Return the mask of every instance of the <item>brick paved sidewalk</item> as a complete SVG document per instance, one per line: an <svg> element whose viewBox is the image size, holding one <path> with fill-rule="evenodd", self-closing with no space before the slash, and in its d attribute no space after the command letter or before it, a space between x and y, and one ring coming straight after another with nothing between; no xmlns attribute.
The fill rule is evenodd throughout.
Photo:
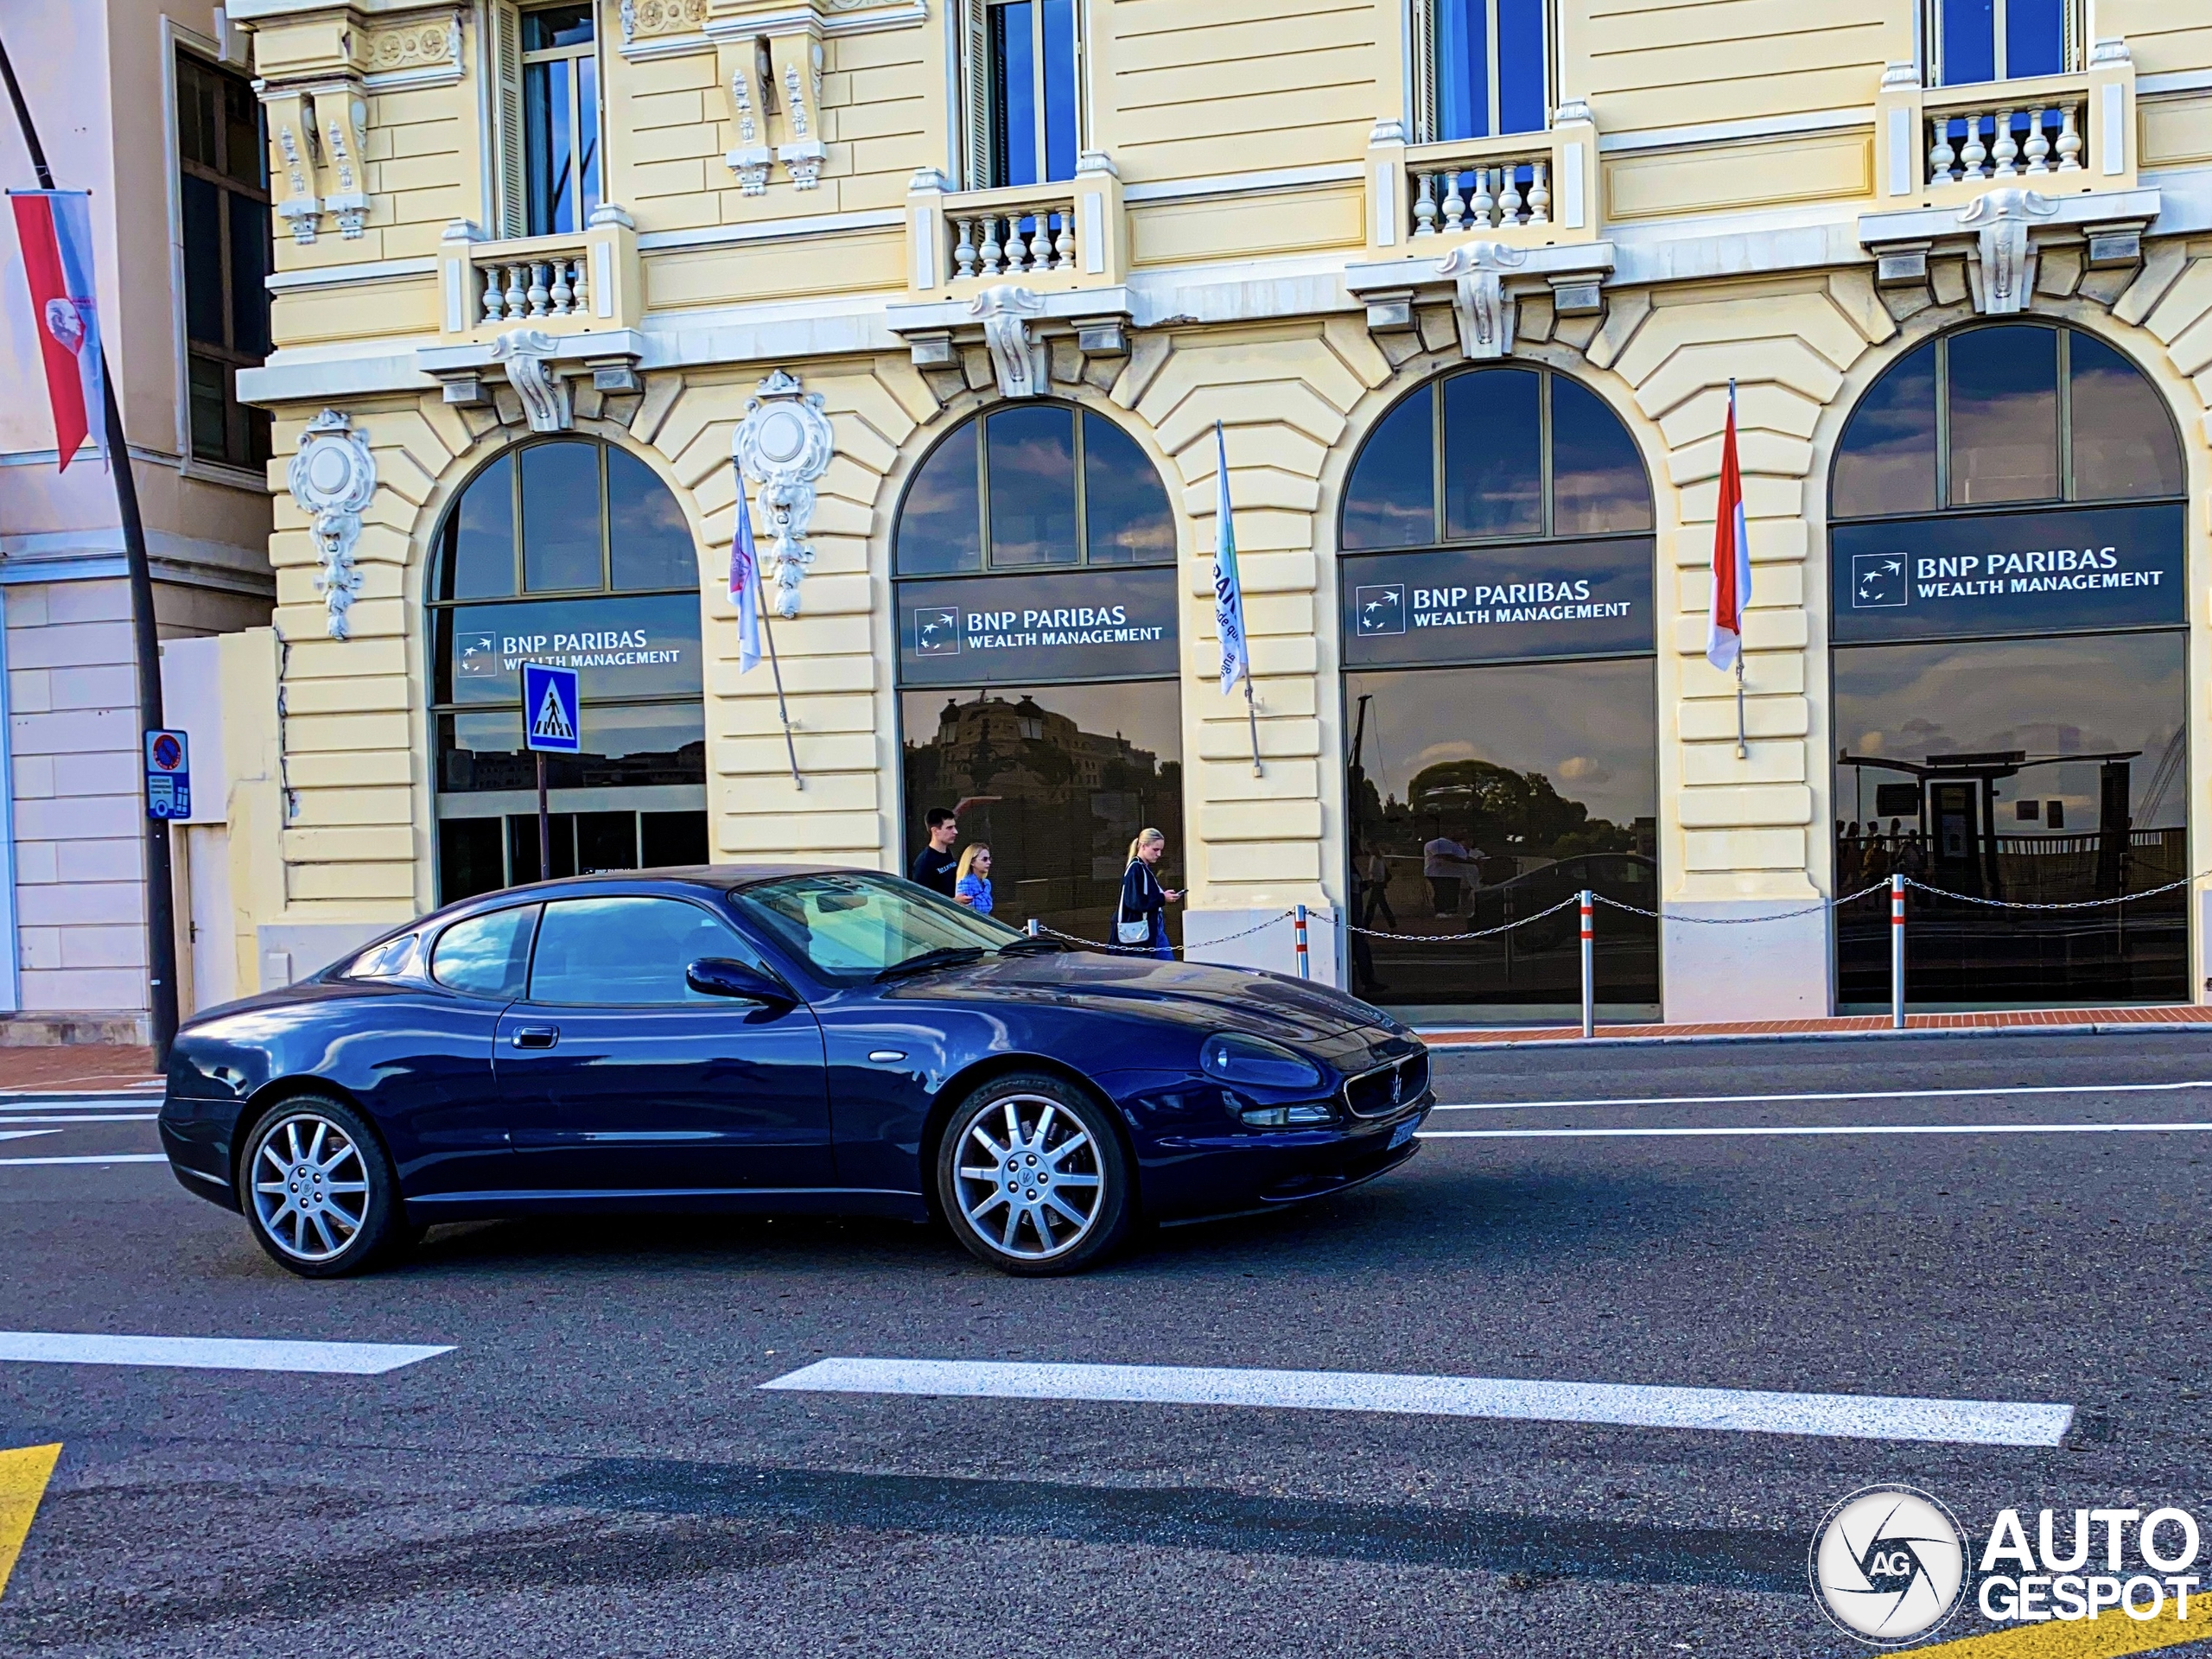
<svg viewBox="0 0 2212 1659"><path fill-rule="evenodd" d="M2171 1005L2168 1006L1997 1011L1907 1015L1907 1027L1913 1032L1997 1030L2107 1031L2120 1027L2212 1027L2212 1006ZM1840 1035L1890 1031L1889 1014L1733 1023L1624 1025L1598 1025L1596 1037L1607 1041ZM1423 1038L1433 1047L1582 1040L1578 1025L1514 1028L1423 1028Z"/></svg>
<svg viewBox="0 0 2212 1659"><path fill-rule="evenodd" d="M154 1072L152 1051L148 1047L85 1045L0 1046L0 1093L110 1092L138 1086L156 1088L160 1081Z"/></svg>

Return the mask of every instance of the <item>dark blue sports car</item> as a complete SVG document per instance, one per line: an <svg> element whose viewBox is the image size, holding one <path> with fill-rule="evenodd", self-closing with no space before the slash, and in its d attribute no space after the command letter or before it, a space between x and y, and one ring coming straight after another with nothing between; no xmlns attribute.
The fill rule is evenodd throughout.
<svg viewBox="0 0 2212 1659"><path fill-rule="evenodd" d="M294 1273L334 1277L386 1260L439 1221L587 1211L840 1211L943 1220L982 1261L1015 1274L1072 1272L1113 1249L1132 1224L1262 1210L1347 1189L1403 1163L1432 1102L1425 1046L1390 1017L1343 994L1274 975L1111 955L1029 937L896 878L843 869L778 865L625 874L517 887L459 904L391 933L307 982L213 1010L187 1024L174 1046L160 1128L174 1171L186 1188L241 1213L264 1250Z"/></svg>

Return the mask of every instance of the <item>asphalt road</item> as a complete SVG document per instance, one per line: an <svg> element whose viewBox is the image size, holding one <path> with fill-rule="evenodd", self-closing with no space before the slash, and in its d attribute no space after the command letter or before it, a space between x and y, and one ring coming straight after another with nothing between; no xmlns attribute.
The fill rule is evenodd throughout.
<svg viewBox="0 0 2212 1659"><path fill-rule="evenodd" d="M82 1109L1 1104L0 1160L0 1331L451 1344L452 1351L373 1376L0 1362L0 1447L62 1441L61 1460L0 1607L0 1653L44 1656L315 1651L371 1655L1128 1654L1826 1655L1863 1651L1822 1621L1805 1586L1807 1543L1828 1507L1865 1484L1905 1479L1942 1497L1974 1533L2001 1507L2212 1506L2205 1240L2212 1131L2017 1133L2022 1126L2212 1122L2212 1044L2196 1033L1454 1052L1439 1068L1441 1134L1390 1179L1294 1215L1165 1232L1079 1281L1006 1281L927 1231L876 1222L605 1221L441 1229L404 1268L334 1285L296 1281L264 1259L236 1219L182 1192L161 1164L10 1163L154 1149L150 1122L84 1122ZM761 1390L758 1384L830 1356L1270 1368L2055 1402L2076 1408L2063 1445L2034 1448L1272 1408ZM1643 1132L1843 1128L1843 1135ZM1869 1090L2042 1090L1870 1097ZM1637 1130L1600 1136L1461 1131Z"/></svg>

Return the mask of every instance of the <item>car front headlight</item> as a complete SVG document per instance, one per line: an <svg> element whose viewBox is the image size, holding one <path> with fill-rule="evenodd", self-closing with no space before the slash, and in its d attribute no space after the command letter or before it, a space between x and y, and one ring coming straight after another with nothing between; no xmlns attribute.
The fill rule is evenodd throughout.
<svg viewBox="0 0 2212 1659"><path fill-rule="evenodd" d="M1223 1082L1241 1086L1276 1090L1301 1090L1319 1087L1324 1080L1319 1067L1288 1049L1261 1039L1236 1033L1219 1033L1207 1039L1201 1049L1200 1064L1205 1073Z"/></svg>
<svg viewBox="0 0 2212 1659"><path fill-rule="evenodd" d="M1244 1108L1239 1115L1246 1125L1257 1128L1294 1128L1324 1126L1335 1122L1334 1110L1325 1103L1315 1103Z"/></svg>

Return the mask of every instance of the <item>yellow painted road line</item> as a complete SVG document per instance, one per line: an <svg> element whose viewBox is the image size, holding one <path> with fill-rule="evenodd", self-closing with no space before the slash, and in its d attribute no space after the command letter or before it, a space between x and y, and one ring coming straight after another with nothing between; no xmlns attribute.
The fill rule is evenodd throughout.
<svg viewBox="0 0 2212 1659"><path fill-rule="evenodd" d="M0 1452L0 1593L3 1593L62 1447L59 1443Z"/></svg>
<svg viewBox="0 0 2212 1659"><path fill-rule="evenodd" d="M2212 1599L2191 1592L2186 1622L2175 1618L2173 1600L2169 1596L2157 1618L2138 1621L2110 1609L2095 1620L2055 1621L2012 1625L1992 1632L1909 1650L1913 1659L2111 1659L2134 1654L2175 1650L2212 1641Z"/></svg>

